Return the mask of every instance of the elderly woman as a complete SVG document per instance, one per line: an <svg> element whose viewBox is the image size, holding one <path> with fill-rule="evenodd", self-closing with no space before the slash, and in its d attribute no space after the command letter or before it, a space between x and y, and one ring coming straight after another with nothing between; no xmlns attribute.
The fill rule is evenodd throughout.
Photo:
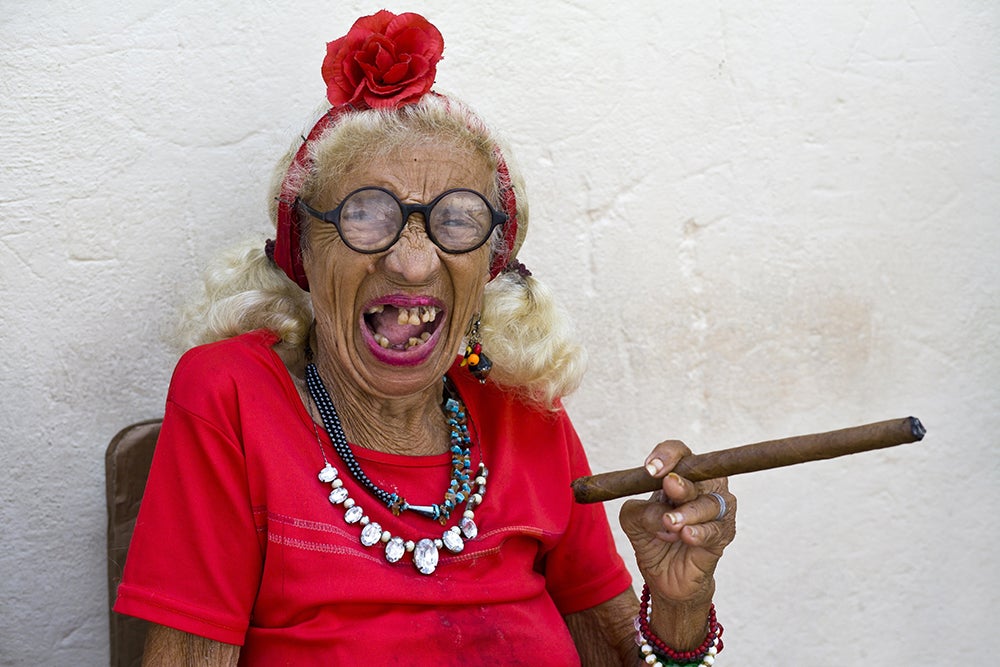
<svg viewBox="0 0 1000 667"><path fill-rule="evenodd" d="M430 91L443 46L439 32L419 15L382 12L359 20L346 36L329 44L323 70L331 106L280 166L274 189L277 238L264 249L242 252L208 279L207 300L190 319L206 324L205 342L182 357L169 388L164 423L115 609L152 621L145 664L407 664L668 664L672 662L711 664L722 643L712 604L715 565L735 533L734 502L722 480L697 485L668 472L688 449L676 440L659 444L645 463L664 485L652 500L627 502L620 515L646 585L641 605L614 546L602 507L574 504L568 482L590 472L581 445L558 399L578 384L583 360L551 298L515 257L528 225L524 194L499 139L463 104Z"/></svg>

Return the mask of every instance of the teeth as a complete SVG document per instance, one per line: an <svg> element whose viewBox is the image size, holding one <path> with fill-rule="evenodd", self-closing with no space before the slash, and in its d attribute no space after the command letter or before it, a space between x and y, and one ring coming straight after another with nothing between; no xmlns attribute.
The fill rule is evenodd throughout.
<svg viewBox="0 0 1000 667"><path fill-rule="evenodd" d="M418 337L410 337L404 348L409 349L424 344L432 335L428 332L424 332ZM376 342L383 348L389 349L392 346L388 338L382 334L375 332L373 336Z"/></svg>
<svg viewBox="0 0 1000 667"><path fill-rule="evenodd" d="M424 343L431 337L431 334L428 332L421 333L419 338L415 337L410 337L408 341L407 346L409 348L415 347Z"/></svg>
<svg viewBox="0 0 1000 667"><path fill-rule="evenodd" d="M424 323L435 321L439 308L435 306L419 306L421 307L403 308L398 308L397 323L401 325L417 325ZM367 314L376 314L384 311L384 304L372 307L367 310Z"/></svg>
<svg viewBox="0 0 1000 667"><path fill-rule="evenodd" d="M397 307L397 321L399 325L419 326L426 323L434 322L441 309L436 306L429 305L406 308ZM408 349L424 343L431 338L431 332L423 332L416 336L410 337L405 344L393 345L386 336L380 333L374 333L374 339L382 348ZM365 314L375 314L385 312L385 303L368 308Z"/></svg>

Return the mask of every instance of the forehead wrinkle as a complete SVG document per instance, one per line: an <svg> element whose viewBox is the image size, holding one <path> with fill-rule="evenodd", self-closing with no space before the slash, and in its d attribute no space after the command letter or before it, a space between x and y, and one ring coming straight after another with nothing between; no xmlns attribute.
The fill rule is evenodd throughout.
<svg viewBox="0 0 1000 667"><path fill-rule="evenodd" d="M387 155L377 157L359 170L346 175L345 183L351 183L349 192L360 187L375 185L389 190L405 203L428 203L445 191L456 188L467 188L482 192L492 175L490 165L478 155L459 146L425 145L403 148ZM425 153L428 148L432 150L430 154Z"/></svg>
<svg viewBox="0 0 1000 667"><path fill-rule="evenodd" d="M476 186L470 182L469 174L472 170L468 164L462 164L457 160L448 160L443 169L439 167L423 170L417 169L422 176L420 185L413 184L411 192L402 192L402 186L397 194L403 202L421 203L426 204L445 191L459 187L469 187L478 191L482 186Z"/></svg>

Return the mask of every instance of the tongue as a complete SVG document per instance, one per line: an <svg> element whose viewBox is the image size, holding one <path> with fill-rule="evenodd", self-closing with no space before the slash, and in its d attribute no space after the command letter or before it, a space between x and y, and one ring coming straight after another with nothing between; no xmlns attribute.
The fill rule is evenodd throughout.
<svg viewBox="0 0 1000 667"><path fill-rule="evenodd" d="M421 323L417 325L403 324L398 323L399 312L397 308L387 305L382 313L373 314L369 318L369 323L373 331L385 336L393 346L406 344L412 336L418 338L428 328L427 323Z"/></svg>

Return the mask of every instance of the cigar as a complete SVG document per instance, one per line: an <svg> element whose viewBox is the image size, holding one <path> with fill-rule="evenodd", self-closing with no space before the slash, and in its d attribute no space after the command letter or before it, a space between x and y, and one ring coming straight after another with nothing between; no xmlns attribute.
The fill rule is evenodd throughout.
<svg viewBox="0 0 1000 667"><path fill-rule="evenodd" d="M672 470L680 476L695 482L831 458L920 441L927 432L918 418L893 419L846 429L761 442L682 458ZM639 467L578 478L571 485L576 501L580 503L592 503L659 490L663 479L652 477L644 467Z"/></svg>

